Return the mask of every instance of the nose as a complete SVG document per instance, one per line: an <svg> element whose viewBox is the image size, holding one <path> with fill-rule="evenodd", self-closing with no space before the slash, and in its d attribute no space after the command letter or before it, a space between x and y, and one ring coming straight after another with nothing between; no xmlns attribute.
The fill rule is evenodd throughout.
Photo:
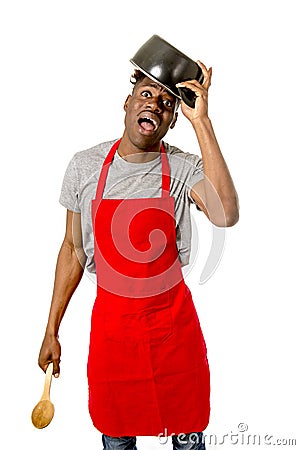
<svg viewBox="0 0 300 450"><path fill-rule="evenodd" d="M152 111L156 113L162 113L163 111L163 101L161 97L159 96L151 96L153 97L149 97L148 100L146 107Z"/></svg>

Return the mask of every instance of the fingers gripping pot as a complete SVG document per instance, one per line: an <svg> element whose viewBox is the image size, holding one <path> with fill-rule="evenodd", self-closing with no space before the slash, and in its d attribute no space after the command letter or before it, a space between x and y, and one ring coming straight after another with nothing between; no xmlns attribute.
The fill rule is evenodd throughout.
<svg viewBox="0 0 300 450"><path fill-rule="evenodd" d="M191 59L157 35L153 35L148 41L143 44L130 61L133 65L147 76L163 86L176 97L181 99L189 106L193 108L195 104L196 97L190 89L184 88L177 88L176 84L180 82L187 81L195 79L202 84L204 80L203 72L197 63Z"/></svg>

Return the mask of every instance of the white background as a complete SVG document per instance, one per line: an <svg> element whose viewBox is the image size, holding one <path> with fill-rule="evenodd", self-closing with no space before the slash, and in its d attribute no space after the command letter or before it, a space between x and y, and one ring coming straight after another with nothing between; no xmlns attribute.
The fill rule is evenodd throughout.
<svg viewBox="0 0 300 450"><path fill-rule="evenodd" d="M241 207L239 224L227 231L224 255L217 270L207 283L199 285L198 280L210 246L211 224L198 213L199 256L187 280L192 291L208 346L212 385L212 406L211 421L206 433L218 435L218 448L233 448L242 445L222 444L222 434L238 433L238 424L248 424L248 434L272 435L278 438L300 438L298 398L299 370L299 340L297 311L299 268L298 158L299 146L299 18L297 1L220 0L179 2L102 1L88 0L12 1L1 3L0 15L1 51L1 262L1 439L7 449L101 449L100 433L92 427L87 408L86 362L88 349L90 315L96 287L86 275L74 296L62 324L60 335L62 347L61 378L53 380L51 394L56 410L52 423L45 430L35 430L30 421L31 410L42 394L44 376L36 364L49 309L57 253L64 234L65 212L58 202L62 178L68 162L75 152L121 135L123 128L123 103L130 88L129 79L132 69L128 60L145 41L154 34L160 35L194 59L200 59L214 70L210 94L210 114L218 139L239 193ZM175 128L167 136L167 141L193 153L198 152L194 135L186 119L181 115ZM170 442L162 446L155 437L138 439L139 450L171 448Z"/></svg>

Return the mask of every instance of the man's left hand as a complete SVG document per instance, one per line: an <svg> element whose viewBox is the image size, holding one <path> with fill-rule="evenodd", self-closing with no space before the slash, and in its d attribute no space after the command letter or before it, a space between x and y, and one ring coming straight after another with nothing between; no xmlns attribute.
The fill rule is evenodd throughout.
<svg viewBox="0 0 300 450"><path fill-rule="evenodd" d="M206 67L202 62L198 61L196 62L201 68L204 76L204 80L202 85L196 80L192 80L178 83L176 86L179 87L185 87L191 90L195 93L196 97L195 108L191 108L186 104L182 100L181 104L181 108L184 115L192 122L200 120L208 116L208 90L210 86L211 82L212 72L212 68L208 69Z"/></svg>

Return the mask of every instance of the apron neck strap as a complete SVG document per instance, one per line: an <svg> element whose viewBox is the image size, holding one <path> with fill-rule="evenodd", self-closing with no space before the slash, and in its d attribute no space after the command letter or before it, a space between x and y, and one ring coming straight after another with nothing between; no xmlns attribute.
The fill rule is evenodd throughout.
<svg viewBox="0 0 300 450"><path fill-rule="evenodd" d="M99 180L96 193L96 198L102 198L110 165L121 141L120 139L116 142L115 142L105 159L100 173ZM165 150L163 142L160 148L161 152L162 174L162 197L168 197L170 194L170 168L167 156Z"/></svg>

